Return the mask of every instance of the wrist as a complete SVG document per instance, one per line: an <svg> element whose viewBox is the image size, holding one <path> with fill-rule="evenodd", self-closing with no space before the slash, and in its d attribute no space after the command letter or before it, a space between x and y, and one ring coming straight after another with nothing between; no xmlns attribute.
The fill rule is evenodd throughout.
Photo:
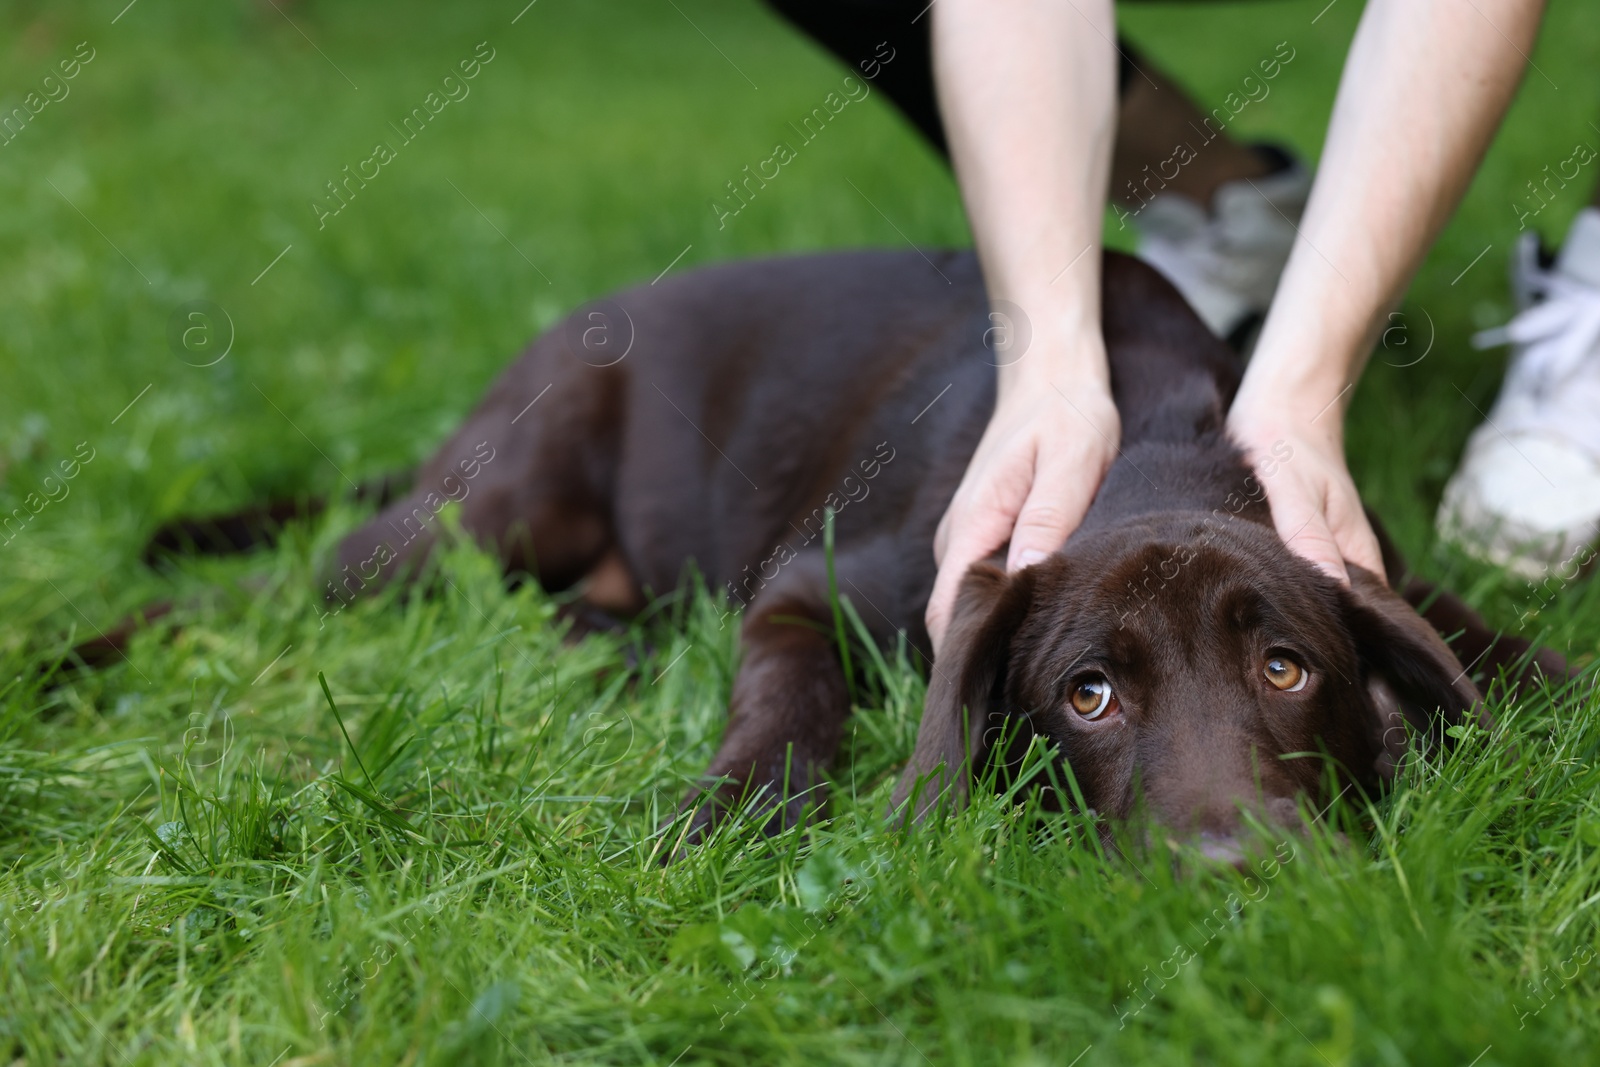
<svg viewBox="0 0 1600 1067"><path fill-rule="evenodd" d="M1230 417L1235 422L1294 426L1305 432L1340 439L1344 418L1360 374L1362 361L1356 354L1363 349L1356 344L1338 344L1307 336L1272 338L1264 331L1234 400Z"/></svg>
<svg viewBox="0 0 1600 1067"><path fill-rule="evenodd" d="M1292 278L1285 274L1240 387L1234 407L1267 419L1310 424L1337 432L1373 342L1374 301L1366 294L1355 300L1343 285L1309 286L1302 274Z"/></svg>
<svg viewBox="0 0 1600 1067"><path fill-rule="evenodd" d="M1021 349L1011 351L1008 358L996 353L1000 395L1039 390L1051 392L1053 387L1071 390L1091 389L1109 394L1110 382L1108 362L1098 322L1086 323L1039 322L1034 320L1018 330L1015 339Z"/></svg>
<svg viewBox="0 0 1600 1067"><path fill-rule="evenodd" d="M1286 442L1295 441L1309 444L1320 450L1343 453L1344 405L1350 393L1323 401L1315 406L1289 405L1270 398L1261 402L1241 391L1229 412L1227 421L1229 436L1249 453L1263 454Z"/></svg>

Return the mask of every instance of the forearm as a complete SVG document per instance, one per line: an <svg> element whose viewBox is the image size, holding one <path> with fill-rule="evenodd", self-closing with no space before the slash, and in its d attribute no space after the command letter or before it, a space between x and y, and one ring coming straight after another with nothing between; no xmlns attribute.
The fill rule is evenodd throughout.
<svg viewBox="0 0 1600 1067"><path fill-rule="evenodd" d="M1542 0L1370 0L1345 66L1317 180L1297 240L1240 394L1240 404L1312 418L1336 432L1350 386L1360 374L1383 316L1401 295L1430 244L1460 200L1516 88L1542 12Z"/></svg>
<svg viewBox="0 0 1600 1067"><path fill-rule="evenodd" d="M1002 399L1021 384L1071 380L1108 381L1100 333L1100 244L1116 106L1115 29L1110 0L940 0L932 9L936 79L950 148L991 299L1008 301L1025 310L1034 338L1028 354L999 371Z"/></svg>

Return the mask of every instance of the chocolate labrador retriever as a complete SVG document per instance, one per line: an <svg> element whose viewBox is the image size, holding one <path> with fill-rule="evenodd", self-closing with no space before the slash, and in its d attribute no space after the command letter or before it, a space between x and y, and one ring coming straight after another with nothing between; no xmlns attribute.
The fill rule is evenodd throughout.
<svg viewBox="0 0 1600 1067"><path fill-rule="evenodd" d="M729 725L692 805L691 841L743 797L766 807L770 828L795 823L819 796L851 708L834 629L824 525L834 511L834 583L880 642L902 633L927 655L923 615L934 579L933 534L994 407L996 364L982 280L972 254L856 252L733 264L687 273L584 308L537 340L418 474L413 489L343 540L327 591L330 608L417 569L441 535L440 507L459 499L461 526L513 569L529 571L550 591L579 586L593 606L624 613L678 584L690 562L745 609ZM1164 279L1138 261L1108 252L1104 265L1104 327L1123 444L1084 522L1055 556L1010 576L994 560L970 569L930 682L919 736L892 803L912 818L967 791L999 738L1045 737L1069 767L1087 808L1116 819L1143 808L1170 831L1227 856L1244 814L1298 826L1297 797L1324 801L1335 780L1371 788L1391 776L1409 744L1445 744L1445 728L1473 714L1480 690L1428 618L1472 650L1473 669L1567 676L1561 657L1494 634L1461 601L1415 582L1396 595L1380 577L1356 568L1346 589L1286 549L1272 525L1264 491L1222 428L1241 367ZM1064 382L1059 417L1077 418Z"/></svg>

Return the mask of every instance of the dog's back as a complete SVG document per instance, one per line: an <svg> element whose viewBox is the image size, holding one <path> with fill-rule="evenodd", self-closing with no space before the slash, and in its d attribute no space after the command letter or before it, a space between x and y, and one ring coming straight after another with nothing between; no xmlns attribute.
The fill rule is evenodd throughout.
<svg viewBox="0 0 1600 1067"><path fill-rule="evenodd" d="M460 461L485 446L495 454L464 504L464 526L557 589L573 585L613 552L640 591L672 589L689 562L736 601L750 602L792 558L819 544L825 509L835 511L840 554L877 544L890 570L875 567L870 625L887 636L902 629L923 645L922 614L934 575L932 535L993 410L997 362L1028 357L1026 311L1005 322L992 321L973 254L907 252L839 252L716 266L636 288L580 309L546 334L504 373L460 431L421 469L413 495L390 506L341 549L339 582L350 592L415 560L433 540L424 520ZM1114 394L1123 418L1125 452L1147 441L1175 445L1217 433L1238 378L1237 362L1153 268L1110 252L1105 256L1104 321ZM392 561L372 572L379 545ZM994 343L1001 330L1012 330L1011 346ZM1062 395L1070 405L1075 384L1062 382Z"/></svg>

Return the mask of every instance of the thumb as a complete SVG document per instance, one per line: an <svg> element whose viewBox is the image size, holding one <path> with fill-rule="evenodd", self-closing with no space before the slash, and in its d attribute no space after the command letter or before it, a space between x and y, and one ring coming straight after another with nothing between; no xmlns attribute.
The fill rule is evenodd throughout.
<svg viewBox="0 0 1600 1067"><path fill-rule="evenodd" d="M924 621L932 646L936 663L942 650L945 631L948 627L953 608L955 592L968 564L964 561L959 563L948 554L939 568L932 593L925 611Z"/></svg>
<svg viewBox="0 0 1600 1067"><path fill-rule="evenodd" d="M961 582L970 566L986 557L1004 542L1009 516L998 513L966 517L966 521L953 523L946 551L940 561L936 578L925 614L925 621L936 657L943 644L943 637L952 616L957 592Z"/></svg>

